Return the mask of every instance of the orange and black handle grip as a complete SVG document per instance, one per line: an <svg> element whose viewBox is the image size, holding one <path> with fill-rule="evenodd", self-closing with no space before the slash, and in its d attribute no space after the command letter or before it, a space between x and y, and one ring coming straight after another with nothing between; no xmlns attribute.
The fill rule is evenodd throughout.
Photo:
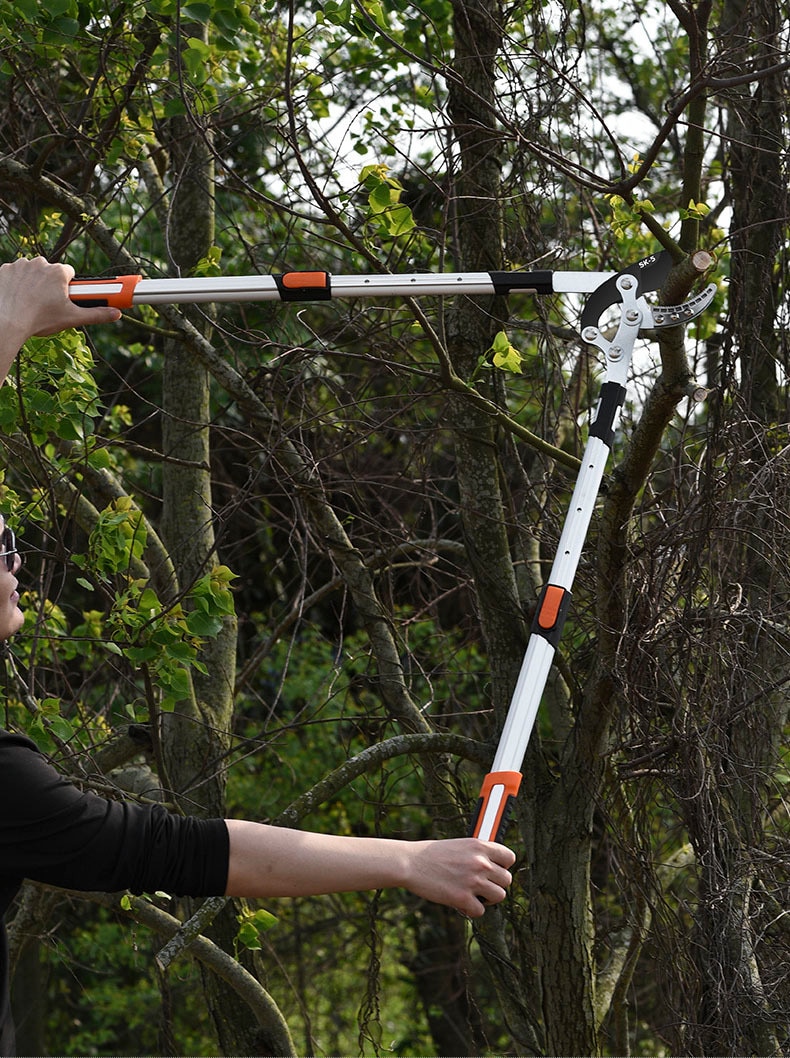
<svg viewBox="0 0 790 1058"><path fill-rule="evenodd" d="M532 634L540 635L556 648L561 637L562 631L572 599L572 595L570 591L561 586L549 583L545 585L538 603L531 630Z"/></svg>
<svg viewBox="0 0 790 1058"><path fill-rule="evenodd" d="M522 778L521 773L512 771L489 772L483 781L477 806L470 828L470 835L487 841L501 841L507 825L509 814L519 790Z"/></svg>
<svg viewBox="0 0 790 1058"><path fill-rule="evenodd" d="M110 306L122 309L132 308L133 302L134 290L143 277L139 275L125 275L112 278L102 279L73 280L69 285L69 296L74 304L85 308Z"/></svg>
<svg viewBox="0 0 790 1058"><path fill-rule="evenodd" d="M74 303L83 307L111 306L126 310L137 304L170 304L211 301L221 302L231 301L278 300L285 302L312 302L330 300L333 295L330 274L324 271L294 271L270 276L230 277L200 277L168 279L144 279L139 275L124 275L112 278L73 280L69 286L69 296Z"/></svg>
<svg viewBox="0 0 790 1058"><path fill-rule="evenodd" d="M309 271L305 272L290 272L273 276L281 301L288 302L296 302L303 301L308 302L330 300L332 296L330 274L324 271Z"/></svg>

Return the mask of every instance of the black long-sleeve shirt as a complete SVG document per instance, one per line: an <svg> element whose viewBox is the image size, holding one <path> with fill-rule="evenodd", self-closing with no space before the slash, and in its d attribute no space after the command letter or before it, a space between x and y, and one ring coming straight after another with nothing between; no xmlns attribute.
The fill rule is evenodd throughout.
<svg viewBox="0 0 790 1058"><path fill-rule="evenodd" d="M147 806L111 801L78 789L53 768L30 740L0 729L0 921L4 917L24 878L72 889L113 892L128 889L136 893L163 891L181 896L223 895L227 882L229 839L225 821L177 817L160 806ZM4 922L0 926L0 1056L14 1055L13 1028L9 1006L9 979L7 941Z"/></svg>

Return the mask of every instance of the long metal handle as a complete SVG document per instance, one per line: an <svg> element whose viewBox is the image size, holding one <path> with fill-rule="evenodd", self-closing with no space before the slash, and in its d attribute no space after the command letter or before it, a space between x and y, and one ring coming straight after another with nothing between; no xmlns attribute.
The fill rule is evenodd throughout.
<svg viewBox="0 0 790 1058"><path fill-rule="evenodd" d="M557 293L590 293L616 274L611 272L536 271L335 275L322 271L295 271L276 275L258 275L231 277L201 277L181 279L145 279L138 275L122 276L109 279L81 279L70 283L69 295L74 302L84 306L111 305L124 309L143 304L157 304L241 302L276 300L284 302L308 302L357 297L488 295L518 292L542 295Z"/></svg>
<svg viewBox="0 0 790 1058"><path fill-rule="evenodd" d="M490 772L484 780L470 833L485 840L500 840L521 781L520 771L571 600L571 587L588 529L610 448L597 436L588 441L570 505L570 510L548 581L541 594L518 679Z"/></svg>
<svg viewBox="0 0 790 1058"><path fill-rule="evenodd" d="M472 835L488 841L500 841L522 778L520 771L571 601L571 591L626 393L625 384L637 335L643 320L643 311L637 300L638 285L635 277L624 275L617 281L623 297L621 321L614 339L607 342L596 328L588 328L586 338L607 353L607 370L564 525L548 580L541 594L520 672L491 769L483 782L471 826Z"/></svg>
<svg viewBox="0 0 790 1058"><path fill-rule="evenodd" d="M622 301L619 326L613 338L607 340L596 325L585 325L581 333L584 340L597 346L606 356L606 372L579 472L547 584L541 594L522 665L490 773L484 778L471 828L472 834L485 840L500 840L522 779L521 768L571 601L571 590L625 398L627 379L636 338L641 327L665 328L684 324L712 305L717 289L714 283L682 305L649 307L640 294L640 272L643 262L619 274L616 280L617 293ZM658 283L667 261L658 261L649 282ZM596 294L599 303L594 306L596 314L602 306ZM588 314L587 320L599 318Z"/></svg>

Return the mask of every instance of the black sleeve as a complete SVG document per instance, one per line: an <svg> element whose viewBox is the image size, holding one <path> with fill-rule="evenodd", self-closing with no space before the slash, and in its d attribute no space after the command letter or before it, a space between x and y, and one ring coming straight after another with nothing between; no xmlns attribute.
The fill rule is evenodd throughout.
<svg viewBox="0 0 790 1058"><path fill-rule="evenodd" d="M66 888L112 892L127 888L136 893L162 890L174 895L208 896L224 894L227 882L229 839L226 825L222 819L205 820L175 816L162 807L110 801L77 788L58 773L28 739L0 731L0 877L7 880L26 878Z"/></svg>

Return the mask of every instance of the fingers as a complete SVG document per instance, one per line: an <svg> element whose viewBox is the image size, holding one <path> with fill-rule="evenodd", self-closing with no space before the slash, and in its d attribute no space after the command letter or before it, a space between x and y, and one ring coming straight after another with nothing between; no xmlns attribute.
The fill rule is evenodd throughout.
<svg viewBox="0 0 790 1058"><path fill-rule="evenodd" d="M496 904L503 900L512 882L512 877L509 869L515 861L515 856L507 847L473 838L458 838L405 843L401 848L403 854L401 862L404 874L399 882L418 896L454 908L467 916L477 918L484 913L485 904Z"/></svg>
<svg viewBox="0 0 790 1058"><path fill-rule="evenodd" d="M48 336L68 328L113 322L120 318L120 310L110 307L80 308L69 299L69 284L74 276L74 268L65 264L51 264L41 257L31 259L21 259L0 265L0 318L25 340L29 336Z"/></svg>
<svg viewBox="0 0 790 1058"><path fill-rule="evenodd" d="M75 274L73 267L67 264L50 264L38 257L35 262L41 269L41 282L47 284L47 291L52 297L50 318L46 320L46 325L36 332L36 336L49 336L68 327L78 327L116 322L122 315L119 309L107 306L98 306L84 307L75 305L69 298L69 285ZM42 308L46 302L42 301Z"/></svg>
<svg viewBox="0 0 790 1058"><path fill-rule="evenodd" d="M504 900L513 880L512 875L509 869L515 862L515 854L508 847L495 843L477 842L475 850L477 858L475 873L467 883L466 890L458 906L459 911L471 918L479 918L485 913L486 907L495 905Z"/></svg>
<svg viewBox="0 0 790 1058"><path fill-rule="evenodd" d="M507 894L509 886L486 887L486 894L465 892L457 903L457 910L467 918L479 918L483 916L488 907L495 906L503 901Z"/></svg>
<svg viewBox="0 0 790 1058"><path fill-rule="evenodd" d="M492 859L497 863L507 868L511 867L514 863L516 859L515 853L508 847L496 842L485 842L484 845Z"/></svg>

